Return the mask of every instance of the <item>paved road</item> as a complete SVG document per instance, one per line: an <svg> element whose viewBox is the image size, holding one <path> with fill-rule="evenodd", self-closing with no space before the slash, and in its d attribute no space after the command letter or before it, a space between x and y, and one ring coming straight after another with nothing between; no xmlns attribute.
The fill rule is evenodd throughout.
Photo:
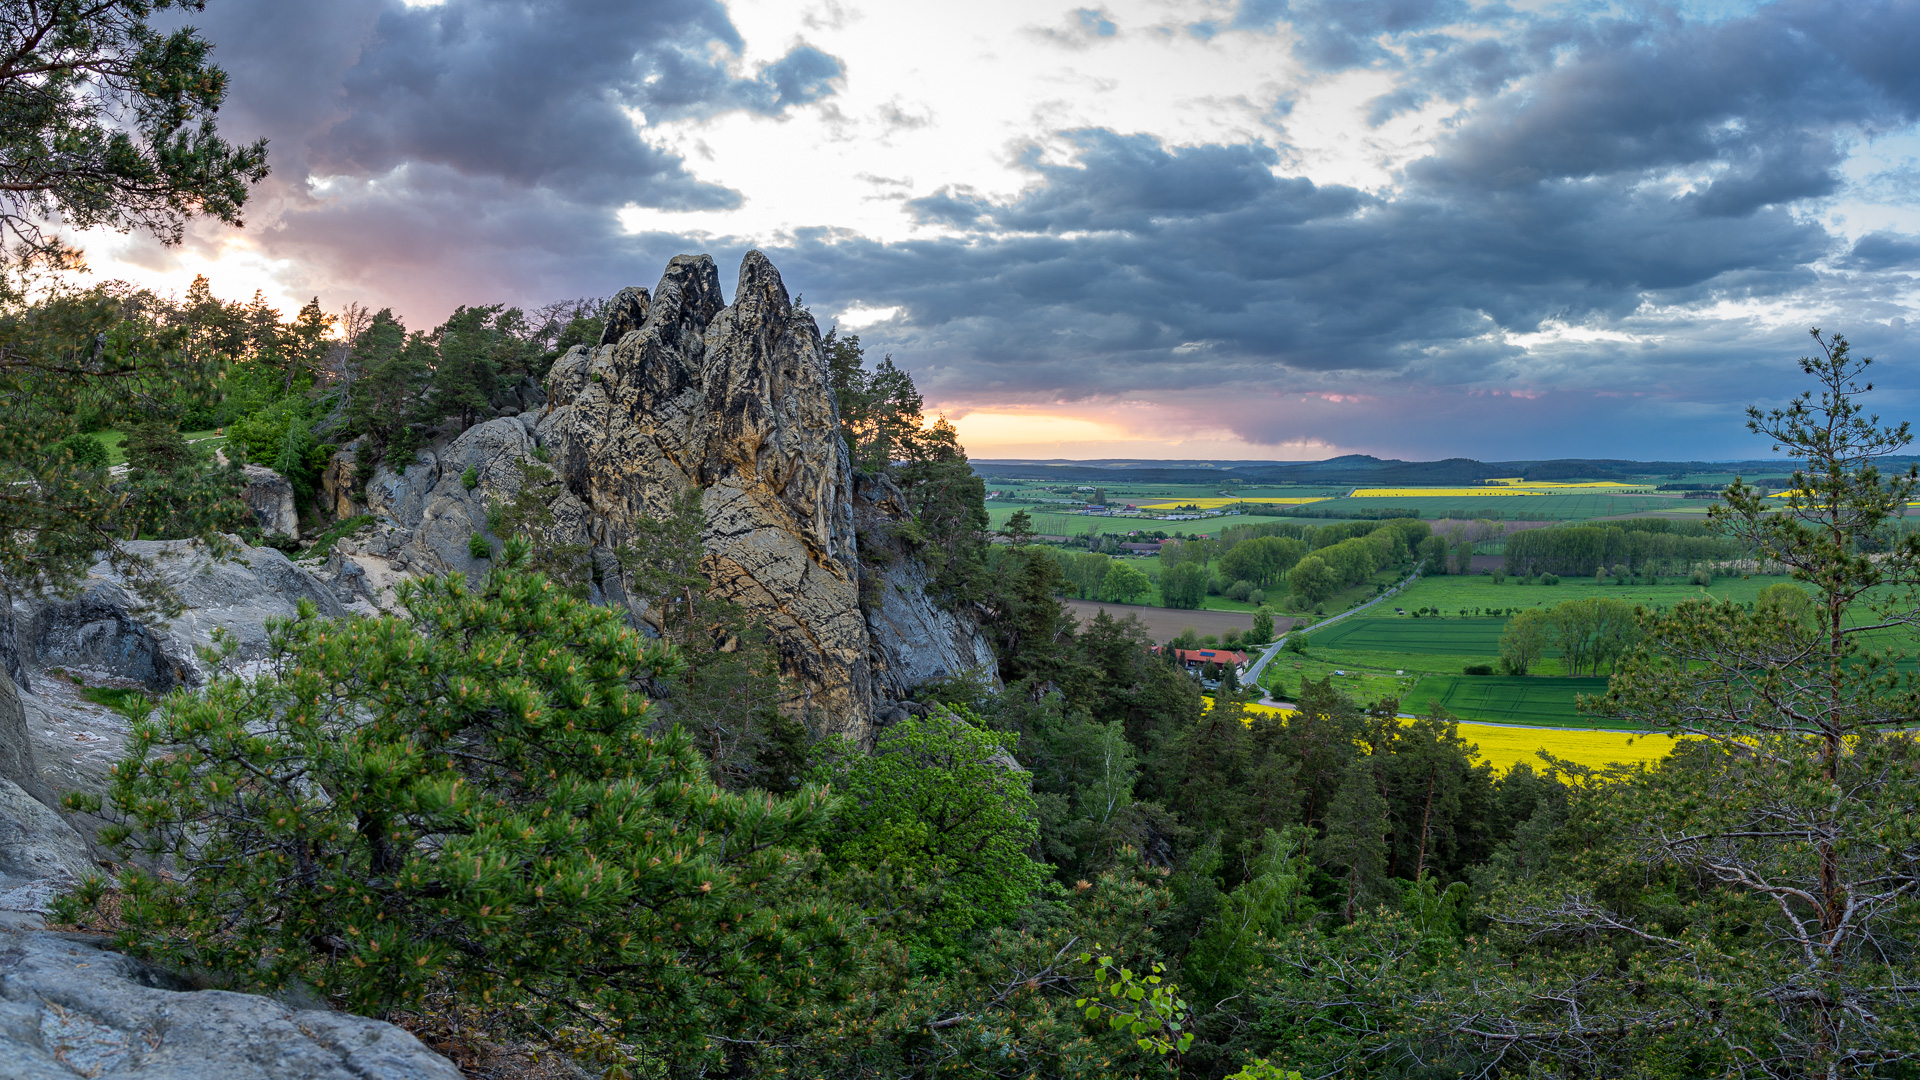
<svg viewBox="0 0 1920 1080"><path fill-rule="evenodd" d="M1309 633L1361 612L1394 596L1411 584L1420 576L1417 570L1407 578L1368 602L1327 618L1311 626L1293 630L1288 633ZM1264 668L1281 650L1287 636L1283 635L1280 639L1266 647L1259 659L1255 661L1241 680L1242 685L1258 685L1259 677ZM1262 704L1280 704L1265 697L1263 692Z"/></svg>

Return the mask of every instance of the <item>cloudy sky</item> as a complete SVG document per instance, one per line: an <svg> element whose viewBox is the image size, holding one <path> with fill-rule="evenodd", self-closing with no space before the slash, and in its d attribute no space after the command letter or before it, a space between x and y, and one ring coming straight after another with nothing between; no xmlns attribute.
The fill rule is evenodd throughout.
<svg viewBox="0 0 1920 1080"><path fill-rule="evenodd" d="M460 303L536 304L653 283L674 253L711 252L729 283L741 252L762 247L815 314L909 367L976 456L1318 458L1351 451L1403 458L1744 457L1767 452L1740 424L1741 407L1794 393L1808 326L1843 332L1884 363L1876 405L1891 417L1920 419L1920 360L1908 322L1920 254L1920 2L1483 3L1472 0L1111 0L1098 8L1036 0L551 0L326 0L214 0L196 17L232 78L223 133L269 139L273 174L249 205L247 228L200 227L177 249L110 234L86 237L95 271L179 292L202 271L222 296L389 306L426 329Z"/></svg>

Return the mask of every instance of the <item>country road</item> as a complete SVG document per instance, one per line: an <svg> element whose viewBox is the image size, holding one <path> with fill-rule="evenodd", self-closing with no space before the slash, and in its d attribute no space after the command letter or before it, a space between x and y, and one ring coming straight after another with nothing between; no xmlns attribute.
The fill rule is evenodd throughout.
<svg viewBox="0 0 1920 1080"><path fill-rule="evenodd" d="M1396 595L1419 578L1420 574L1417 568L1410 576L1373 599L1307 627L1291 629L1288 633L1309 633L1359 613ZM1241 679L1241 684L1258 686L1259 677L1264 668L1281 649L1288 635L1283 635L1267 647ZM1267 698L1263 693L1260 703L1272 705L1282 704Z"/></svg>

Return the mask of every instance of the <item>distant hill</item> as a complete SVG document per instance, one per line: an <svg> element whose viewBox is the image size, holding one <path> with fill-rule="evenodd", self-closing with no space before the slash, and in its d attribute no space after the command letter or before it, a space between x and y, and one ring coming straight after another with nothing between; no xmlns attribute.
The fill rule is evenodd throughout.
<svg viewBox="0 0 1920 1080"><path fill-rule="evenodd" d="M1321 461L1231 461L1116 459L1073 460L1051 459L973 459L974 470L984 478L1161 483L1215 483L1232 478L1251 484L1344 484L1362 485L1474 483L1494 478L1517 477L1537 481L1653 480L1682 474L1724 472L1777 475L1794 468L1794 461L1757 459L1734 461L1636 461L1621 459L1557 459L1484 462L1467 458L1414 462L1360 455L1346 455ZM1891 458L1883 467L1918 462L1920 458Z"/></svg>

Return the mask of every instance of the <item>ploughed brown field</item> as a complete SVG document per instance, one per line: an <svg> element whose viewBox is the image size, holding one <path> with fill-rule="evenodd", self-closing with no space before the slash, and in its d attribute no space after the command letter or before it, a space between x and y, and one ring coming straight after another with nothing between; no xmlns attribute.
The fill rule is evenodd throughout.
<svg viewBox="0 0 1920 1080"><path fill-rule="evenodd" d="M1149 636L1156 641L1164 642L1178 635L1184 628L1191 627L1200 635L1219 635L1228 630L1244 631L1252 627L1252 613L1219 611L1169 609L1157 607L1068 599L1063 602L1084 622L1091 622L1100 610L1104 610L1114 619L1137 617L1147 628ZM1276 616L1274 620L1276 635L1290 628L1296 620L1286 616Z"/></svg>

